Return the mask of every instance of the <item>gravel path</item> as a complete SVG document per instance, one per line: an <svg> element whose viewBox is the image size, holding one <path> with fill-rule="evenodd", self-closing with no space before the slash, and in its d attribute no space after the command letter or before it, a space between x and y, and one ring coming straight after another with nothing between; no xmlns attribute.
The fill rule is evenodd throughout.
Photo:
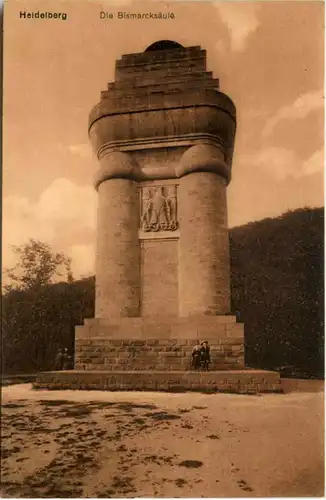
<svg viewBox="0 0 326 500"><path fill-rule="evenodd" d="M323 496L323 484L323 392L311 393L273 394L261 396L186 393L180 394L132 392L70 391L34 391L29 383L2 388L2 497L94 497L246 497L269 496Z"/></svg>

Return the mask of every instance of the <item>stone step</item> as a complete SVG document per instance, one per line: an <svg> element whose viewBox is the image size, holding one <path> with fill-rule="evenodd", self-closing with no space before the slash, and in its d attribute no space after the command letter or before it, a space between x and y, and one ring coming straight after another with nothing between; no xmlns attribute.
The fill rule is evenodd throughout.
<svg viewBox="0 0 326 500"><path fill-rule="evenodd" d="M76 327L76 338L90 338L99 337L129 339L192 339L200 340L232 338L244 337L244 331L243 324L235 322L235 316L216 316L218 317L194 318L191 320L178 318L165 320L161 318L154 319L136 318L123 318L117 322L111 322L105 319L85 320L85 325Z"/></svg>
<svg viewBox="0 0 326 500"><path fill-rule="evenodd" d="M136 66L117 67L115 73L115 82L125 81L129 79L134 79L138 77L142 77L147 74L149 76L158 79L168 76L178 76L186 71L190 73L206 72L206 61L201 57L196 59L180 61L166 62L166 64L150 64L145 66L134 67Z"/></svg>
<svg viewBox="0 0 326 500"><path fill-rule="evenodd" d="M149 374L158 371L176 371L180 372L189 371L194 371L190 362L186 364L169 363L163 364L158 364L154 363L150 364L141 364L133 366L120 363L109 365L102 363L97 364L91 363L76 363L75 368L76 370L89 371L109 371L113 372L118 371L145 371ZM227 364L212 363L208 371L224 370L222 371L238 370L244 368L244 364L232 363Z"/></svg>
<svg viewBox="0 0 326 500"><path fill-rule="evenodd" d="M131 97L145 98L149 95L157 93L161 93L162 95L169 94L173 92L181 92L192 91L196 89L208 88L209 89L219 89L219 85L218 80L208 79L207 80L203 79L202 81L198 80L195 80L187 82L168 82L170 83L160 82L154 83L149 86L142 85L136 86L126 86L122 88L115 87L114 89L101 92L101 100Z"/></svg>
<svg viewBox="0 0 326 500"><path fill-rule="evenodd" d="M146 87L159 84L182 83L191 82L194 80L204 81L208 80L209 81L213 80L212 72L195 72L189 73L188 68L186 68L184 73L173 77L169 75L163 76L159 79L151 77L150 75L142 74L138 77L130 81L125 81L113 82L108 84L108 90L115 90L128 88L133 87ZM217 84L219 79L214 79Z"/></svg>
<svg viewBox="0 0 326 500"><path fill-rule="evenodd" d="M258 370L239 370L199 372L195 371L153 371L149 377L148 371L114 371L94 370L90 371L78 370L55 372L43 372L38 374L33 385L34 389L62 390L67 389L121 391L125 390L144 391L158 391L181 392L189 391L212 392L224 392L246 394L256 394L268 392L282 392L280 377L277 372Z"/></svg>
<svg viewBox="0 0 326 500"><path fill-rule="evenodd" d="M115 319L107 318L87 318L84 320L84 324L118 325L137 325L142 324L146 325L159 324L165 325L172 324L191 324L195 323L196 325L207 324L232 324L236 323L236 315L224 315L212 316L208 315L196 316L189 318L190 317L167 316L134 317L123 317Z"/></svg>
<svg viewBox="0 0 326 500"><path fill-rule="evenodd" d="M76 343L78 346L103 347L122 347L127 346L136 348L141 346L156 347L163 351L165 347L175 350L178 346L183 348L187 347L192 348L198 343L196 339L180 338L169 339L165 338L155 339L152 338L142 339L98 336L100 337L83 338L76 337ZM234 346L242 344L243 346L243 336L231 338L226 337L220 339L213 337L212 338L208 337L205 338L209 344L211 348L215 348L220 349L221 346Z"/></svg>

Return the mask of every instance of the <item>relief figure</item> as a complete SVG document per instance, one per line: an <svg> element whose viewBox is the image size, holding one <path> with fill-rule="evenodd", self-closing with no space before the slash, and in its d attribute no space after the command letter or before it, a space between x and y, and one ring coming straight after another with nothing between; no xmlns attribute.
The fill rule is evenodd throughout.
<svg viewBox="0 0 326 500"><path fill-rule="evenodd" d="M161 186L154 188L143 188L142 204L141 227L142 230L147 232L168 231L173 231L178 228L177 215L177 201L176 186L170 186L168 187Z"/></svg>
<svg viewBox="0 0 326 500"><path fill-rule="evenodd" d="M151 221L151 227L153 231L166 230L168 229L169 225L168 210L168 206L167 201L164 195L164 189L161 185L161 187L156 188L155 193L153 199L153 207Z"/></svg>
<svg viewBox="0 0 326 500"><path fill-rule="evenodd" d="M147 188L143 190L143 210L141 220L141 228L145 231L150 231L151 221L152 212L153 206L152 192L150 188Z"/></svg>
<svg viewBox="0 0 326 500"><path fill-rule="evenodd" d="M172 230L176 230L178 226L177 219L177 201L176 186L170 186L168 191L168 195L166 199L168 207L169 219L169 229Z"/></svg>

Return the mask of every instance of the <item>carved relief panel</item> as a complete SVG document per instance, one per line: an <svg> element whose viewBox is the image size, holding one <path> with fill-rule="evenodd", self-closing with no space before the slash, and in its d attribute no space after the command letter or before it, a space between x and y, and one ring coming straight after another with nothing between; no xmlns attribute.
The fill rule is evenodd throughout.
<svg viewBox="0 0 326 500"><path fill-rule="evenodd" d="M177 204L177 185L161 185L159 186L141 187L141 223L140 230L147 232L172 231L176 231L179 227L178 223Z"/></svg>

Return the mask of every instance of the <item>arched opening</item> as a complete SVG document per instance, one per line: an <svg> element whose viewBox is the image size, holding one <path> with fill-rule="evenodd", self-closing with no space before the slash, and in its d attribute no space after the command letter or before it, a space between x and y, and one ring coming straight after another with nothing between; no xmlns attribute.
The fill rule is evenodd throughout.
<svg viewBox="0 0 326 500"><path fill-rule="evenodd" d="M155 42L148 47L144 52L157 51L170 50L179 49L183 49L184 47L180 44L176 42L169 40L162 40Z"/></svg>

